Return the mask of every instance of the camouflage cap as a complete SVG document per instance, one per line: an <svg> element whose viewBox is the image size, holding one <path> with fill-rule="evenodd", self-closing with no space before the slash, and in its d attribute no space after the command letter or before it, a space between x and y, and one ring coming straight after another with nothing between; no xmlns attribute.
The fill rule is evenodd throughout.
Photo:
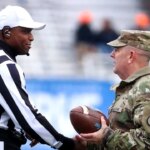
<svg viewBox="0 0 150 150"><path fill-rule="evenodd" d="M121 30L121 35L115 40L112 41L108 43L107 44L111 46L116 48L119 47L128 46L126 45L132 46L139 49L147 51L150 51L150 31L146 31L134 30L123 30L122 32Z"/></svg>

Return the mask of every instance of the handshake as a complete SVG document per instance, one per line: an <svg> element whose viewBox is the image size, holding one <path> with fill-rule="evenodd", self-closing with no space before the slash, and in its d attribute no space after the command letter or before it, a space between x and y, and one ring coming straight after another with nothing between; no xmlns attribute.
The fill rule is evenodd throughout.
<svg viewBox="0 0 150 150"><path fill-rule="evenodd" d="M105 115L99 110L94 109L86 106L79 106L75 108L73 108L70 112L70 120L75 130L77 131L78 135L77 135L73 138L72 138L74 142L74 146L73 150L85 150L89 149L96 150L100 148L98 148L101 144L99 143L103 142L103 140L105 136L105 132L109 127L109 121ZM26 134L26 137L31 141L30 146L32 147L39 143L38 141L32 138L31 137L29 134Z"/></svg>
<svg viewBox="0 0 150 150"><path fill-rule="evenodd" d="M86 145L87 145L85 141L80 142L82 141L78 139L78 135L77 137L73 138L75 145L73 150L86 150ZM33 147L39 143L38 141L32 138L31 137L30 135L26 133L26 135L27 139L31 141L30 144L31 147Z"/></svg>

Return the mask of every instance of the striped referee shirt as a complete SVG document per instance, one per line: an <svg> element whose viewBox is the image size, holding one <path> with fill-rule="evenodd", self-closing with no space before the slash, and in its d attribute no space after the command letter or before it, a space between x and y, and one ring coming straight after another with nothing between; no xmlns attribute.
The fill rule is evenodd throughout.
<svg viewBox="0 0 150 150"><path fill-rule="evenodd" d="M26 88L26 84L24 76L24 74L21 68L16 62L15 55L12 48L10 47L5 43L1 41L0 42L0 129L6 129L4 130L13 129L20 132L22 130L27 133L33 138L40 142L40 143L47 144L54 148L62 150L73 149L74 145L74 143L72 139L66 137L61 134L59 134L42 114L38 112L38 110L31 105Z"/></svg>

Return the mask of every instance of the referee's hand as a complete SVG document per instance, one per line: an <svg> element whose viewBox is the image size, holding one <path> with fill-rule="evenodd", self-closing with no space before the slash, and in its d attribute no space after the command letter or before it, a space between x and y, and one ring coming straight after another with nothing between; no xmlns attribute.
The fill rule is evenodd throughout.
<svg viewBox="0 0 150 150"><path fill-rule="evenodd" d="M32 140L30 144L31 148L32 147L39 143L37 140L33 139Z"/></svg>
<svg viewBox="0 0 150 150"><path fill-rule="evenodd" d="M78 136L76 136L73 138L75 142L75 146L74 150L86 150L87 148L87 142L78 138Z"/></svg>
<svg viewBox="0 0 150 150"><path fill-rule="evenodd" d="M34 139L27 133L25 134L27 138L27 139L31 141L30 146L32 147L39 143L38 141Z"/></svg>

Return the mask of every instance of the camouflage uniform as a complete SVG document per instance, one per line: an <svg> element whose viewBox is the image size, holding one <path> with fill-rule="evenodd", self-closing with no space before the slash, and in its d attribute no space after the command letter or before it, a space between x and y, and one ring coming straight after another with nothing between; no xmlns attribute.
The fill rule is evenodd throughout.
<svg viewBox="0 0 150 150"><path fill-rule="evenodd" d="M116 99L110 109L109 116L110 124L110 128L113 129L113 130L110 136L108 137L106 145L108 150L128 150L132 149L137 150L150 150L150 69L149 67L145 67L137 72L137 73L131 76L126 80L121 82L119 86L116 89Z"/></svg>
<svg viewBox="0 0 150 150"><path fill-rule="evenodd" d="M105 136L103 143L99 143L99 145L93 145L89 144L88 146L88 150L103 150L101 149L110 150L150 150L150 67L146 67L142 68L137 72L128 77L126 80L121 81L119 85L115 87L116 96L115 99L114 103L112 105L109 110L109 116L110 126L106 129ZM139 36L141 35L135 36L134 33L131 37L127 35L118 38L120 40L120 38L124 40L121 44L125 44L127 43L132 46L148 51L150 51L150 35L148 32L149 36L149 40L148 40L144 40L148 38L148 36L143 37L144 35ZM134 45L133 41L137 39L135 38L138 38L139 45ZM118 44L118 48L121 43L118 42L118 41L114 41ZM130 39L127 41L123 39L127 39L125 38ZM113 46L114 43L109 44ZM126 46L124 45L120 45L121 46ZM147 41L147 45L145 42Z"/></svg>

